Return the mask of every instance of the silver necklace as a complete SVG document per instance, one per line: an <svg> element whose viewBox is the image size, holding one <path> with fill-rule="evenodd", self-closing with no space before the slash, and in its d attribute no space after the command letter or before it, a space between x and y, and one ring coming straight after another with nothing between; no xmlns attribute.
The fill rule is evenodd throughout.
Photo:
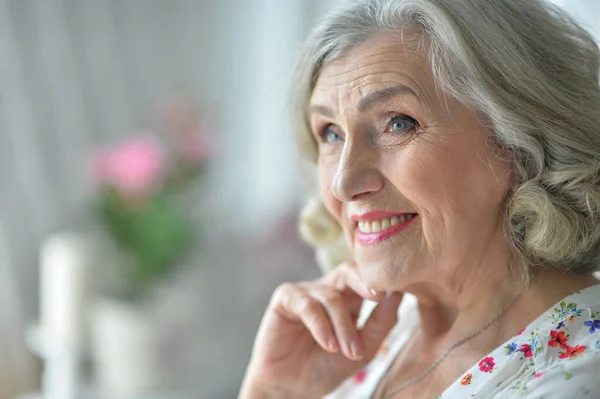
<svg viewBox="0 0 600 399"><path fill-rule="evenodd" d="M464 337L452 345L441 354L427 369L417 376L395 388L391 392L387 393L383 392L383 399L390 399L399 392L420 381L440 365L453 350L479 335L497 321L506 311L523 293L527 287L518 294L512 300L484 325L476 331ZM393 372L389 372L384 383L387 385ZM535 273L530 278L529 282L535 277ZM396 357L401 353L401 350Z"/></svg>

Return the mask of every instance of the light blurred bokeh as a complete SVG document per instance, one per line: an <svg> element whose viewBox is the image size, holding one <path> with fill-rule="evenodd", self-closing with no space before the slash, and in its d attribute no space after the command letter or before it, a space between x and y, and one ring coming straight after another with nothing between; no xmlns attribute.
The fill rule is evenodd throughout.
<svg viewBox="0 0 600 399"><path fill-rule="evenodd" d="M181 397L226 399L236 397L259 321L272 290L283 281L313 278L319 274L311 249L300 242L296 231L297 215L309 185L300 169L293 142L287 98L292 69L303 41L316 20L339 0L0 0L0 177L2 188L0 205L0 399L12 398L40 390L41 362L25 347L25 331L39 316L39 254L42 243L57 231L89 228L85 210L90 190L84 167L93 148L155 126L156 105L173 95L191 99L197 104L203 128L214 138L214 154L198 200L198 210L204 217L203 234L185 267L168 281L166 313L176 312L184 320L172 355L178 371L172 383ZM600 36L600 2L593 0L554 0L574 14L595 34ZM93 376L85 380L93 386ZM101 258L95 267L103 268Z"/></svg>

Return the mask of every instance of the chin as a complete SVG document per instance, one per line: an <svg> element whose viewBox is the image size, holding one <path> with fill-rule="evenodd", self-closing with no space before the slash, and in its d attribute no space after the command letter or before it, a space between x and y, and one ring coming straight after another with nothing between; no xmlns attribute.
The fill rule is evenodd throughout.
<svg viewBox="0 0 600 399"><path fill-rule="evenodd" d="M407 274L405 269L405 262L390 262L389 258L388 260L361 259L357 256L357 270L366 286L377 291L394 291L403 289L406 285L406 281L402 276Z"/></svg>

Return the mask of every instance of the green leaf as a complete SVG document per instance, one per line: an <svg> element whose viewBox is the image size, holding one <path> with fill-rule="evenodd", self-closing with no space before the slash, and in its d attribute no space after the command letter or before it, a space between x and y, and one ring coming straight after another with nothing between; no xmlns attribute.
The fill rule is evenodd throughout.
<svg viewBox="0 0 600 399"><path fill-rule="evenodd" d="M564 309L566 307L566 303L563 301L561 301L560 304L561 309Z"/></svg>
<svg viewBox="0 0 600 399"><path fill-rule="evenodd" d="M144 203L137 204L133 207L120 197L116 190L108 188L100 193L97 205L98 213L108 232L122 252L126 254L128 259L123 266L123 273L132 290L142 290L158 278L173 269L184 257L194 244L194 229L185 211L168 192L162 191L146 199Z"/></svg>
<svg viewBox="0 0 600 399"><path fill-rule="evenodd" d="M573 377L573 373L569 372L564 372L564 376L567 381L571 379Z"/></svg>

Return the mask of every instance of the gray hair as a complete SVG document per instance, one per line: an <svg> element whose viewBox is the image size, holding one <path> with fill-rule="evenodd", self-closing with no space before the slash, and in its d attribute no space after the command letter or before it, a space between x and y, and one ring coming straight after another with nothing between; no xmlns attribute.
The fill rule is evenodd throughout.
<svg viewBox="0 0 600 399"><path fill-rule="evenodd" d="M314 31L308 41L299 64L294 95L295 122L298 142L302 153L315 161L318 149L309 128L307 109L316 81L324 65L342 56L375 35L388 32L400 34L405 30L418 31L425 40L434 79L440 89L477 113L493 132L492 142L509 151L517 185L507 196L505 233L515 255L529 266L549 266L584 273L598 269L600 257L600 89L599 82L600 52L592 36L562 10L541 0L362 0L351 2L331 14ZM311 220L304 219L304 236L309 238Z"/></svg>

